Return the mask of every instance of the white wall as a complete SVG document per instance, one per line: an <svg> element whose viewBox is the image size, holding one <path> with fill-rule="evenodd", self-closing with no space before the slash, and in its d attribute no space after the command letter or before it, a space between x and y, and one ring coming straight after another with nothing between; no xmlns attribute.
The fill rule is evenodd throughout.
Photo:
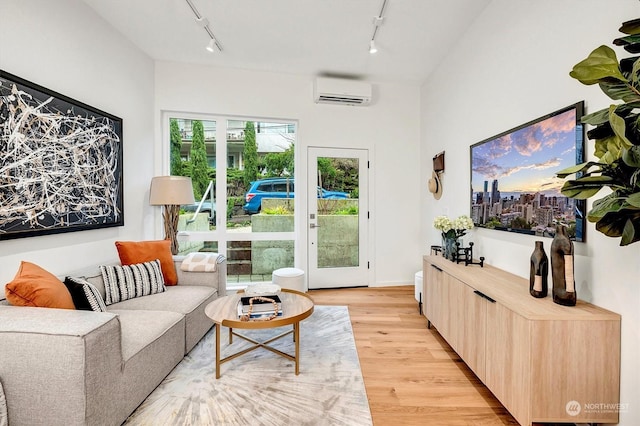
<svg viewBox="0 0 640 426"><path fill-rule="evenodd" d="M639 17L638 0L546 0L528 1L494 0L434 73L424 84L421 91L421 121L422 157L424 165L437 152L446 150L446 170L443 181L444 195L437 202L424 187L421 191L422 205L422 236L435 245L441 238L431 224L435 215L445 214L455 216L469 213L469 146L486 138L583 99L589 113L610 105L597 86L584 86L567 76L571 68L602 43L611 46L611 40L621 35L617 30L622 22ZM640 282L640 244L624 247L618 247L619 240L603 236L589 223L586 243L576 243L576 282L579 297L622 315L622 347L621 402L630 404L620 415L621 425L628 426L640 424ZM475 253L486 257L488 263L527 278L529 273L529 260L536 238L488 230L475 230L472 237L478 249ZM421 178L423 182L428 178L429 168L424 168ZM594 142L589 142L587 151L592 155ZM621 58L630 55L618 49ZM545 245L548 251L551 240L546 238ZM585 356L589 356L589 349L585 348Z"/></svg>
<svg viewBox="0 0 640 426"><path fill-rule="evenodd" d="M413 275L420 266L420 258L423 248L416 230L420 222L419 207L420 152L419 139L419 86L393 84L374 84L374 103L367 107L316 105L312 99L312 77L216 68L159 61L156 65L156 120L164 110L298 120L298 138L296 150L306 165L306 152L308 146L369 148L372 167L371 185L375 188L371 208L373 227L370 261L375 273L370 285L408 284L413 282ZM306 258L306 227L302 226L300 234L300 243L296 248L299 259ZM156 138L156 150L167 149L159 132ZM297 173L298 187L306 183L305 173ZM162 164L157 164L156 173L162 173Z"/></svg>
<svg viewBox="0 0 640 426"><path fill-rule="evenodd" d="M141 239L143 235L152 236L153 226L146 217L151 214L151 207L147 205L148 189L153 169L151 150L153 146L153 62L107 24L80 0L29 0L1 0L0 5L0 69L6 71L115 115L123 119L125 207L125 227L86 231L10 240L0 242L0 287L13 278L21 260L31 261L56 274L68 273L86 265L96 265L118 259L113 242L119 239Z"/></svg>

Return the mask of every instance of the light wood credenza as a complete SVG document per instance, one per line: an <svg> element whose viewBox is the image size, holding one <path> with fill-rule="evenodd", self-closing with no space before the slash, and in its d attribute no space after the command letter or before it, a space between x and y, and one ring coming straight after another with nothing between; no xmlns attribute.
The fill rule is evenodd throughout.
<svg viewBox="0 0 640 426"><path fill-rule="evenodd" d="M620 385L620 315L580 300L575 307L566 307L553 303L551 296L551 283L548 297L539 300L529 295L529 280L488 265L484 266L457 264L438 256L423 256L423 277L424 313L430 323L521 425L530 425L535 422L617 423Z"/></svg>

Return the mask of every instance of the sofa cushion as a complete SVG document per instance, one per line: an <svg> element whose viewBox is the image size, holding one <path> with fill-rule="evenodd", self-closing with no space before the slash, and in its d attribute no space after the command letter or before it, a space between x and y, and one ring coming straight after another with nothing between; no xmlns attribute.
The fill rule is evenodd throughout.
<svg viewBox="0 0 640 426"><path fill-rule="evenodd" d="M114 265L100 266L106 292L105 303L108 305L125 300L157 293L164 292L165 288L164 281L161 270L160 262L156 259L155 261L129 265Z"/></svg>
<svg viewBox="0 0 640 426"><path fill-rule="evenodd" d="M213 325L213 321L204 313L204 309L208 303L216 299L218 293L215 288L203 286L180 286L166 287L166 292L124 301L108 307L108 311L117 310L144 310L169 311L178 313L185 316L186 332L184 354L188 353L202 337Z"/></svg>
<svg viewBox="0 0 640 426"><path fill-rule="evenodd" d="M106 306L100 293L96 287L82 278L72 277L66 277L64 283L71 295L77 310L87 310L101 312L106 312Z"/></svg>
<svg viewBox="0 0 640 426"><path fill-rule="evenodd" d="M174 312L146 310L127 310L115 309L108 312L118 315L121 329L121 340L123 361L126 362L145 348L149 346L174 327L179 327L181 330L180 334L184 340L184 316ZM179 343L182 344L183 340Z"/></svg>
<svg viewBox="0 0 640 426"><path fill-rule="evenodd" d="M217 293L215 288L200 286L173 286L166 288L165 292L123 301L107 307L108 311L119 310L140 310L167 311L179 313L185 315L191 312L199 306L206 299L211 295Z"/></svg>
<svg viewBox="0 0 640 426"><path fill-rule="evenodd" d="M125 241L117 241L115 243L122 265L128 265L151 261L156 259L160 260L162 271L166 285L175 285L178 283L177 274L172 255L170 246L171 242L168 240L158 240L154 241L143 241L139 242Z"/></svg>
<svg viewBox="0 0 640 426"><path fill-rule="evenodd" d="M69 292L64 284L52 274L39 266L29 262L22 261L15 278L5 286L5 292L7 299L12 305L19 306L43 307L69 309L75 309L75 305Z"/></svg>

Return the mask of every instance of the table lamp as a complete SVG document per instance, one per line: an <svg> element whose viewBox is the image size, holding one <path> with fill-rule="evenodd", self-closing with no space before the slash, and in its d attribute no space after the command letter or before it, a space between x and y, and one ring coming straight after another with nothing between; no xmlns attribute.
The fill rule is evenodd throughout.
<svg viewBox="0 0 640 426"><path fill-rule="evenodd" d="M191 178L180 176L157 176L152 179L150 190L150 205L159 205L163 206L163 214L165 238L171 240L171 251L173 255L178 254L178 248L177 233L180 205L195 203Z"/></svg>

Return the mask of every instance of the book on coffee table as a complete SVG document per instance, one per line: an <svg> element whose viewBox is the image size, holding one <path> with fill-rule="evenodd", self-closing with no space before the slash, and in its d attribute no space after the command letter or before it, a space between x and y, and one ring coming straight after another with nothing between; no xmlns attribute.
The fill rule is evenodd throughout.
<svg viewBox="0 0 640 426"><path fill-rule="evenodd" d="M254 311L249 315L249 318L252 319L266 318L272 316L274 311L273 310L273 305L271 305L272 309L269 311L258 312ZM249 311L244 311L242 305L238 303L238 317L240 318L247 315ZM277 313L278 318L279 317L283 315L283 312L281 308L280 308Z"/></svg>
<svg viewBox="0 0 640 426"><path fill-rule="evenodd" d="M252 309L252 313L263 313L267 312L271 313L274 312L274 304L269 301L260 300L256 299L253 303ZM243 313L248 313L250 305L250 300L253 296L246 296L240 298ZM275 301L279 312L283 311L282 310L282 306L280 298L276 295L264 295L266 296L261 296Z"/></svg>

